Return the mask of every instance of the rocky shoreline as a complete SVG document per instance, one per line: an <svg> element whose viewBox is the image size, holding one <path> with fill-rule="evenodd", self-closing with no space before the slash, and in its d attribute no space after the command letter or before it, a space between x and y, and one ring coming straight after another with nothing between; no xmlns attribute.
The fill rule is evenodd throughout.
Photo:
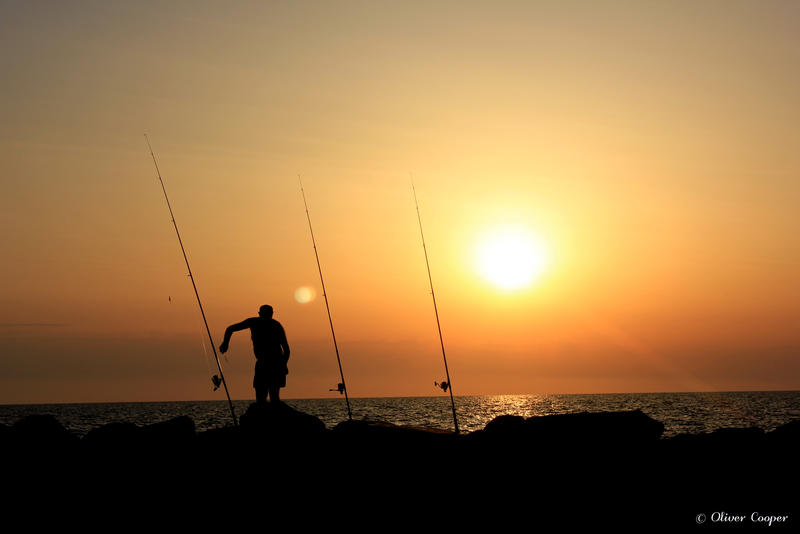
<svg viewBox="0 0 800 534"><path fill-rule="evenodd" d="M53 416L29 416L10 426L0 425L0 450L8 460L6 472L47 477L48 481L81 481L94 488L104 484L117 488L130 483L177 484L185 495L223 475L232 485L259 481L282 488L275 492L320 490L326 504L353 497L372 507L404 503L451 502L466 510L512 505L570 514L571 521L588 523L593 514L623 513L641 522L654 514L685 521L706 510L744 508L793 514L796 508L800 419L767 432L757 428L728 428L707 434L661 437L665 426L639 411L583 413L524 418L510 415L496 417L482 430L460 435L437 429L401 426L375 421L346 421L329 430L319 419L283 405L279 409L252 404L237 426L198 432L188 416L140 427L129 423L112 423L94 429L81 439L69 433Z"/></svg>

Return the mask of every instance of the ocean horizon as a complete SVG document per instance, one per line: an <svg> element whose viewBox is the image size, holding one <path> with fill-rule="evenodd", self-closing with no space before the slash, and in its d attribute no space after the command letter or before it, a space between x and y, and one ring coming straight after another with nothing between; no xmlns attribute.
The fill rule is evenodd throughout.
<svg viewBox="0 0 800 534"><path fill-rule="evenodd" d="M498 415L516 415L524 417L583 412L618 411L639 409L665 426L663 437L711 432L720 428L755 427L768 431L800 417L800 391L781 391L689 392L674 393L562 394L543 395L527 394L456 396L455 400L460 429L465 432L479 430ZM181 416L191 416L199 432L233 424L227 401L207 400L201 401L127 402L104 402L49 404L0 404L0 424L11 425L23 417L36 414L50 414L72 433L82 436L94 428L113 422L128 422L142 426ZM375 397L350 399L353 418L385 421L396 424L453 429L453 419L449 396L429 397ZM318 417L329 429L348 418L344 398L318 398L314 399L284 399L285 403L296 409ZM236 399L233 403L237 415L241 415L253 401Z"/></svg>

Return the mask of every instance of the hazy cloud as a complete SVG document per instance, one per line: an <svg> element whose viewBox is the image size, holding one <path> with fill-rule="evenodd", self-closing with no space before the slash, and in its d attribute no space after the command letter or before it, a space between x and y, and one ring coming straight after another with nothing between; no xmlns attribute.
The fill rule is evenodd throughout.
<svg viewBox="0 0 800 534"><path fill-rule="evenodd" d="M34 327L62 327L71 326L67 323L58 323L36 322L23 323L23 322L16 323L12 322L8 322L6 323L0 323L0 328Z"/></svg>

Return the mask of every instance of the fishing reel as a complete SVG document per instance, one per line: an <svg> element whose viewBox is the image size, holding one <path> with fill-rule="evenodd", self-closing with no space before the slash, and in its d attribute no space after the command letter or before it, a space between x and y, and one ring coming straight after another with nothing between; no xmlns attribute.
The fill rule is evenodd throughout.
<svg viewBox="0 0 800 534"><path fill-rule="evenodd" d="M338 384L336 388L329 389L329 391L338 391L339 394L344 394L345 390L345 386L344 383L338 383Z"/></svg>
<svg viewBox="0 0 800 534"><path fill-rule="evenodd" d="M214 385L214 387L213 391L215 391L219 389L219 388L222 384L222 379L218 376L220 375L214 375L212 378L212 382Z"/></svg>
<svg viewBox="0 0 800 534"><path fill-rule="evenodd" d="M444 381L440 383L438 382L434 382L435 386L443 390L443 392L447 392L448 388L449 390L450 384L446 381Z"/></svg>

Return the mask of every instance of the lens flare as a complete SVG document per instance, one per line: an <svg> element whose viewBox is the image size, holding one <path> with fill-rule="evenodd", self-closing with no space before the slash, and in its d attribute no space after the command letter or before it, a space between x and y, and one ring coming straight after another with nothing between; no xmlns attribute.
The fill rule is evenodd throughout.
<svg viewBox="0 0 800 534"><path fill-rule="evenodd" d="M296 289L294 294L295 300L299 303L304 304L312 302L316 298L316 294L315 290L311 287L307 286L303 286Z"/></svg>

